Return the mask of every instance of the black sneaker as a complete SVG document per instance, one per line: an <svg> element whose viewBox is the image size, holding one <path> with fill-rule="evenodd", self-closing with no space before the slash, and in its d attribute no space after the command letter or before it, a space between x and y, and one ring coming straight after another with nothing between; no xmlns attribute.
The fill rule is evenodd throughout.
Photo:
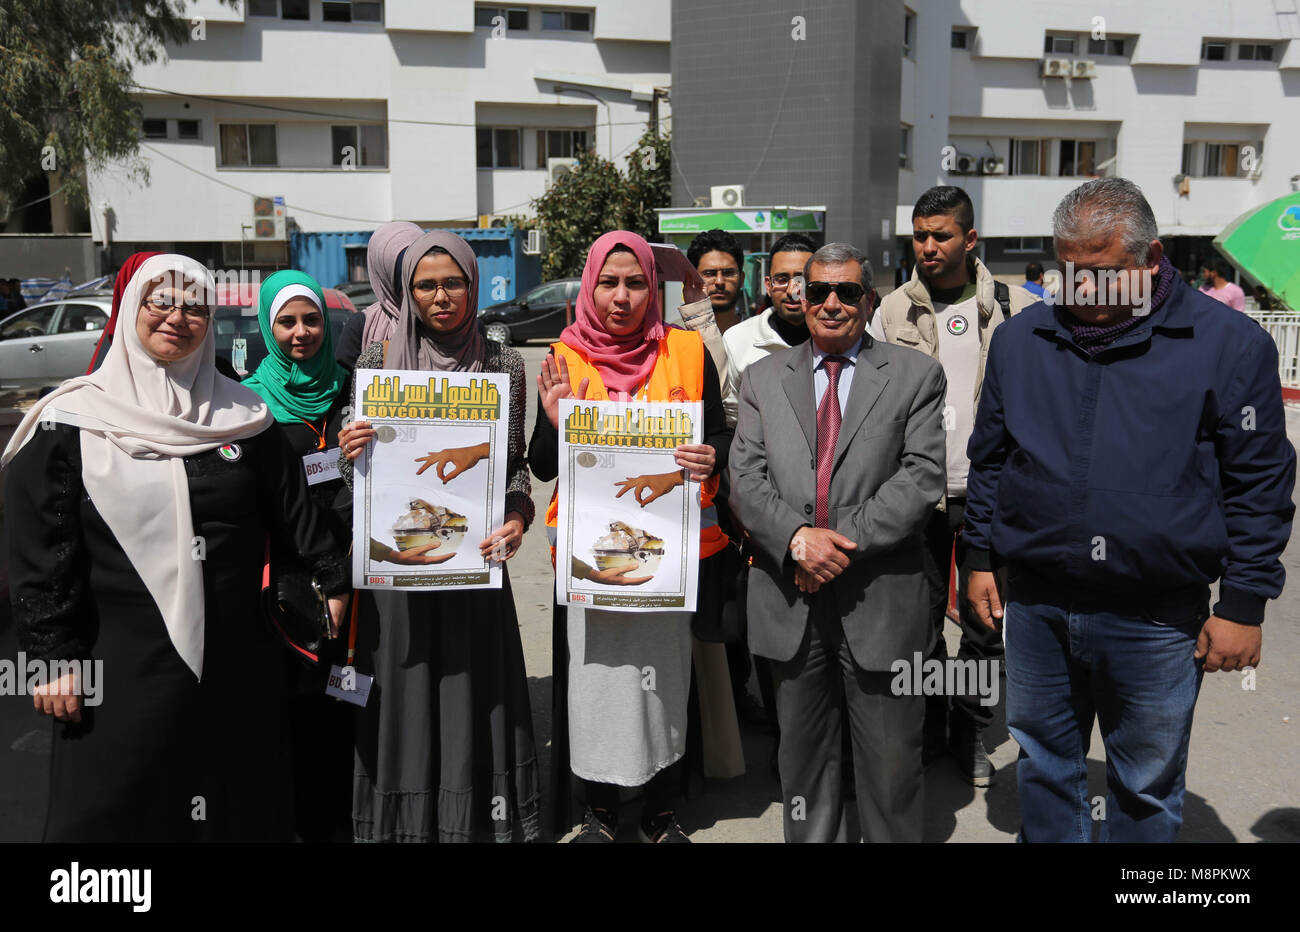
<svg viewBox="0 0 1300 932"><path fill-rule="evenodd" d="M584 822L578 833L572 838L570 843L613 843L617 832L617 815L602 809L595 810L588 806L585 813Z"/></svg>
<svg viewBox="0 0 1300 932"><path fill-rule="evenodd" d="M642 842L653 843L691 843L689 838L677 822L673 811L667 811L659 814L647 823L644 820L637 831Z"/></svg>
<svg viewBox="0 0 1300 932"><path fill-rule="evenodd" d="M995 769L989 760L982 738L983 729L974 724L970 719L964 716L955 716L950 723L950 750L963 777L975 787L987 787L991 784Z"/></svg>

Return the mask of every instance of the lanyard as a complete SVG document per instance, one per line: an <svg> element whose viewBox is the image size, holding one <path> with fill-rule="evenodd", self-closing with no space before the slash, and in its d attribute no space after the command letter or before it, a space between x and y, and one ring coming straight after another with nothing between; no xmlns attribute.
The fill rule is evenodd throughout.
<svg viewBox="0 0 1300 932"><path fill-rule="evenodd" d="M328 423L328 415L322 422L321 428L318 432L313 423L304 419L300 418L301 422L307 425L312 432L318 438L317 451L325 451L327 447L326 440L326 431Z"/></svg>

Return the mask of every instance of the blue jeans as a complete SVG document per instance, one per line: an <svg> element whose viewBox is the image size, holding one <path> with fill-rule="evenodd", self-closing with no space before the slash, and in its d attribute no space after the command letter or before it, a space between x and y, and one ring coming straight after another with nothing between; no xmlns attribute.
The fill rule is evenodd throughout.
<svg viewBox="0 0 1300 932"><path fill-rule="evenodd" d="M1209 614L1207 596L1125 606L1122 614L1065 595L1033 578L1013 575L1008 587L1004 621L1006 652L1008 729L1020 746L1017 774L1022 821L1020 840L1031 842L1090 842L1094 810L1102 816L1101 842L1173 842L1182 821L1186 768L1193 712L1202 677L1201 664L1192 658L1198 633ZM1106 754L1107 794L1104 813L1088 801L1086 759L1094 718L1098 718Z"/></svg>

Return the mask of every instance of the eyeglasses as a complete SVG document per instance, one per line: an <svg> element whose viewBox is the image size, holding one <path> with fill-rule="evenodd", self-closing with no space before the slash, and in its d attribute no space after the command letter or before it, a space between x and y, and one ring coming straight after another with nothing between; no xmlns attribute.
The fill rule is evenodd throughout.
<svg viewBox="0 0 1300 932"><path fill-rule="evenodd" d="M196 324L205 323L210 319L212 312L210 307L194 304L177 304L172 300L155 294L143 303L143 308L149 316L157 320L164 320L172 316L176 310L180 310L187 324Z"/></svg>
<svg viewBox="0 0 1300 932"><path fill-rule="evenodd" d="M798 273L777 273L769 276L771 282L774 286L783 287L788 286L791 281Z"/></svg>
<svg viewBox="0 0 1300 932"><path fill-rule="evenodd" d="M737 279L739 275L739 269L735 267L721 269L699 270L701 277L707 279L719 277L729 281Z"/></svg>
<svg viewBox="0 0 1300 932"><path fill-rule="evenodd" d="M829 296L833 290L842 304L856 305L866 292L859 282L848 281L834 282L814 281L808 283L806 287L807 301L812 305L821 305Z"/></svg>
<svg viewBox="0 0 1300 932"><path fill-rule="evenodd" d="M435 296L440 287L449 298L456 298L466 294L468 285L466 279L457 277L450 277L440 283L431 279L417 281L413 285L413 291Z"/></svg>

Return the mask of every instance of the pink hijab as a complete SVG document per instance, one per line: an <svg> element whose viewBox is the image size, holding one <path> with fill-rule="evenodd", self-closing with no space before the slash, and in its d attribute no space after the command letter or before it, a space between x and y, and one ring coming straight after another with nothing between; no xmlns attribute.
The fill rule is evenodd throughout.
<svg viewBox="0 0 1300 932"><path fill-rule="evenodd" d="M620 230L606 233L597 239L590 248L583 272L574 322L561 333L561 341L572 348L582 351L599 372L608 393L631 393L645 384L654 368L658 352L658 343L666 336L659 304L656 265L650 245L637 234ZM640 330L619 337L608 333L595 307L594 292L599 275L609 255L618 245L631 249L646 276L649 288L649 301Z"/></svg>

